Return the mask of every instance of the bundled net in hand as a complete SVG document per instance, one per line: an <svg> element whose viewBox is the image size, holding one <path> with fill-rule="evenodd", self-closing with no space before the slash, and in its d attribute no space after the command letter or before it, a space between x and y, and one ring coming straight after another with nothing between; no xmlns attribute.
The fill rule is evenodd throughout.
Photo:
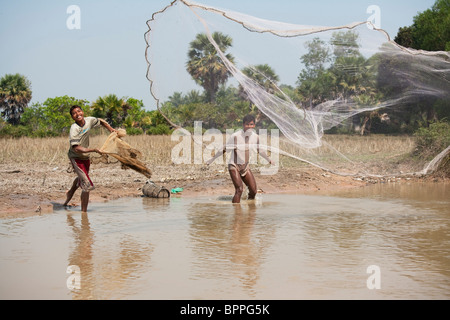
<svg viewBox="0 0 450 320"><path fill-rule="evenodd" d="M433 159L411 159L407 155L413 152L413 143L407 151L393 145L383 154L377 145L365 145L377 158L376 162L344 143L345 137L332 137L323 134L344 126L355 125L362 133L372 120L382 127L385 121L408 123L410 115L426 112L426 108L440 109L445 115L450 107L450 53L418 51L402 47L392 41L386 32L375 28L367 22L354 23L338 27L305 26L265 20L240 13L183 0L177 0L153 15L147 23L149 30L145 35L147 46L146 54L151 92L160 110L174 125L182 127L193 126L194 121L202 121L204 129L214 128L223 131L241 124L242 114L250 112L257 113L259 118L269 119L280 131L282 137L278 150L266 145L268 150L300 160L341 175L385 175L403 173L426 173L449 151L439 150ZM199 103L198 92L203 88L209 104ZM231 92L235 92L235 102L230 105L224 102ZM241 110L243 100L249 103L246 112ZM275 71L276 76L265 71L268 66ZM177 98L183 97L184 101L175 106ZM219 123L219 115L228 118ZM190 123L183 122L189 114ZM210 120L214 114L215 123Z"/></svg>
<svg viewBox="0 0 450 320"><path fill-rule="evenodd" d="M103 154L99 157L93 157L92 160L93 163L111 163L111 157L119 161L122 165L123 169L131 168L137 172L142 174L148 178L151 178L152 172L140 159L142 157L142 153L138 150L132 147L124 141L120 139L126 135L126 131L123 129L119 129L118 131L110 134L104 143L100 150Z"/></svg>

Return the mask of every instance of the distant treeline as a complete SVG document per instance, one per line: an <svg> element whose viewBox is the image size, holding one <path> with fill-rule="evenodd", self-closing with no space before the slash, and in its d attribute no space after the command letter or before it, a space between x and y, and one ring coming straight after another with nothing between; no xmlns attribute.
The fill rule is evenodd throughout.
<svg viewBox="0 0 450 320"><path fill-rule="evenodd" d="M256 116L257 126L269 129L276 126L251 101L243 88L226 85L230 74L205 35L199 33L191 43L187 55L186 70L203 91L195 90L187 93L175 92L161 105L161 111L170 122L157 110L147 111L141 100L127 97L120 98L113 94L101 97L91 103L82 99L66 96L49 98L44 102L28 106L32 95L30 82L25 76L8 74L0 79L0 136L27 136L40 137L66 135L73 121L69 114L70 105L78 104L85 110L84 114L104 118L113 126L126 128L128 134L170 134L173 128L172 124L190 129L194 120L202 120L204 129L214 128L222 130L239 127L244 116L249 113ZM350 101L356 105L376 105L387 98L388 94L408 84L400 83L394 88L385 84L387 80L396 77L391 71L399 61L385 59L376 55L366 59L359 51L358 34L350 30L334 33L328 44L317 37L306 43L307 53L300 57L304 67L300 72L295 86L281 84L275 70L266 63L242 69L245 75L257 82L259 86L269 93L287 97L300 108L311 109L328 100ZM394 109L363 112L354 116L339 126L331 129L326 133L391 134L412 134L422 128L429 128L431 124L448 122L450 118L450 100L433 97L424 98ZM431 9L417 15L412 26L400 29L395 41L404 46L427 50L450 50L450 0L437 0ZM227 50L233 46L231 37L216 31L212 36L231 62L234 58ZM339 47L336 43L345 43L345 48Z"/></svg>

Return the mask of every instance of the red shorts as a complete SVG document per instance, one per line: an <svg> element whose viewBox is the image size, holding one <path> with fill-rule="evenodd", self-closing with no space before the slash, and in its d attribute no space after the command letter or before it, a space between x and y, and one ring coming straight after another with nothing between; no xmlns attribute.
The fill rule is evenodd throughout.
<svg viewBox="0 0 450 320"><path fill-rule="evenodd" d="M79 187L81 187L83 191L88 192L94 189L94 185L89 176L90 160L70 159L72 163L73 168L77 175L79 180L78 183Z"/></svg>

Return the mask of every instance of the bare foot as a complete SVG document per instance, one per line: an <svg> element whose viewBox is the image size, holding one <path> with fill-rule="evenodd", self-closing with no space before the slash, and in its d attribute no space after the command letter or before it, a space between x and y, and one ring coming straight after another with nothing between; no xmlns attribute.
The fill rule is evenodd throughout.
<svg viewBox="0 0 450 320"><path fill-rule="evenodd" d="M72 192L72 188L71 190L68 190L65 192L66 196L66 200L63 205L64 206L74 206L73 201L72 204L69 204L69 203L71 200L73 196L74 192L74 189Z"/></svg>
<svg viewBox="0 0 450 320"><path fill-rule="evenodd" d="M68 207L75 207L79 205L73 202L72 202L68 204L64 204L63 206Z"/></svg>

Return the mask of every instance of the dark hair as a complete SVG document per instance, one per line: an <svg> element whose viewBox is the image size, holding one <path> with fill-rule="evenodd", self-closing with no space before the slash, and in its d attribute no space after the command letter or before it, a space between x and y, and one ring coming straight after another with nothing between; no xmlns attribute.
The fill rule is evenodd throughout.
<svg viewBox="0 0 450 320"><path fill-rule="evenodd" d="M79 108L81 110L83 109L81 107L77 105L73 105L72 107L71 105L70 112L71 117L72 115L72 111L77 108Z"/></svg>
<svg viewBox="0 0 450 320"><path fill-rule="evenodd" d="M246 123L255 122L255 117L252 115L249 114L247 115L243 118L243 122L244 124Z"/></svg>

